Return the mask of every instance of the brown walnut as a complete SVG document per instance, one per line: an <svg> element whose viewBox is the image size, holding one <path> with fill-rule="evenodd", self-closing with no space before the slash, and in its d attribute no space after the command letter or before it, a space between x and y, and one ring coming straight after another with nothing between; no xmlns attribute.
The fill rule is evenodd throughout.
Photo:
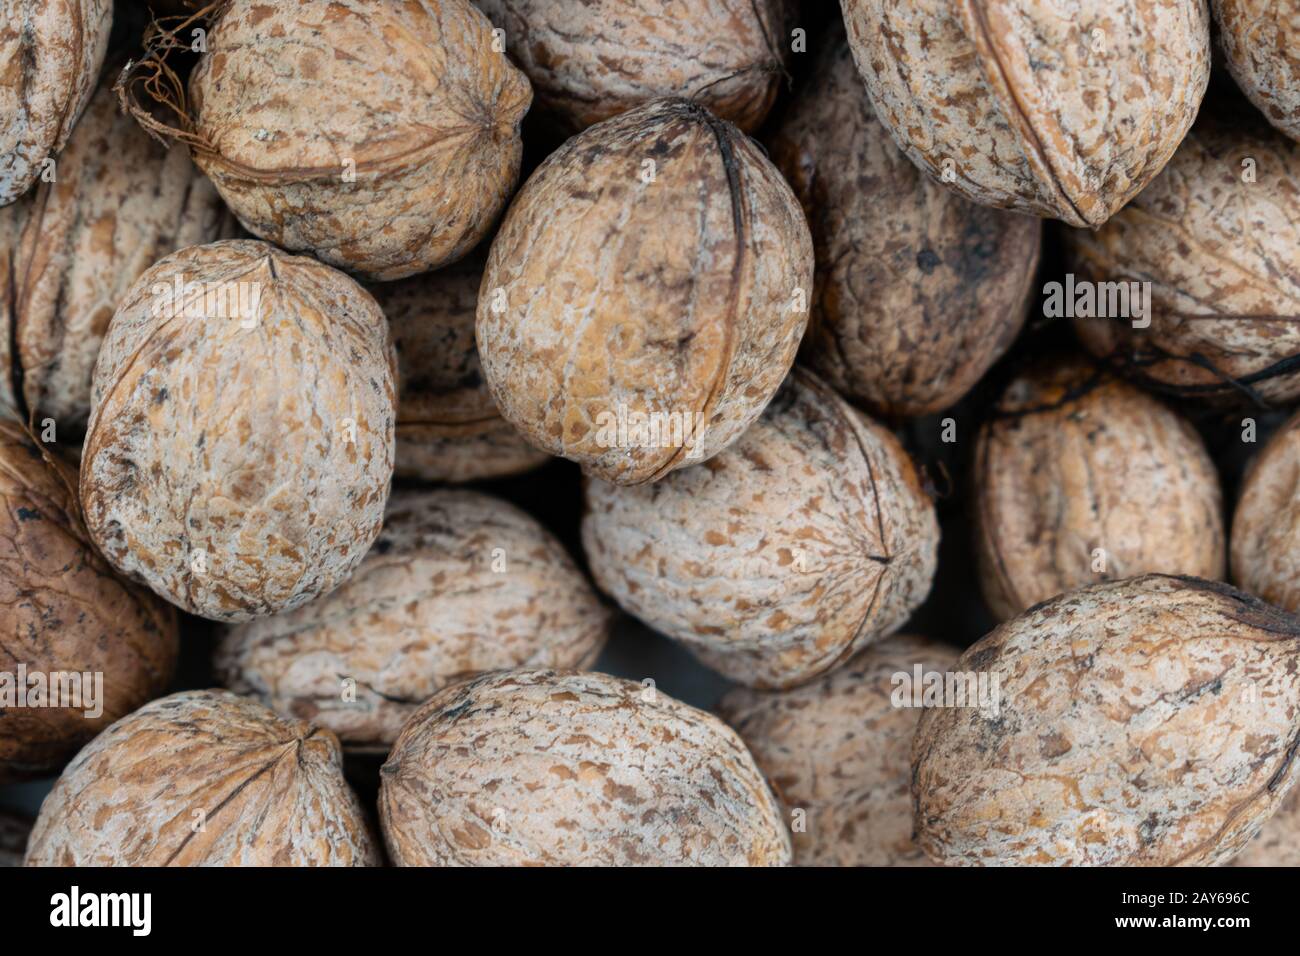
<svg viewBox="0 0 1300 956"><path fill-rule="evenodd" d="M1231 566L1233 583L1271 603L1294 613L1300 612L1300 498L1297 494L1297 483L1300 478L1300 414L1292 417L1277 431L1250 465L1243 482L1233 518L1231 534Z"/></svg>
<svg viewBox="0 0 1300 956"><path fill-rule="evenodd" d="M1210 0L1219 31L1218 36L1230 72L1243 92L1275 127L1292 138L1300 141L1300 7L1271 0Z"/></svg>

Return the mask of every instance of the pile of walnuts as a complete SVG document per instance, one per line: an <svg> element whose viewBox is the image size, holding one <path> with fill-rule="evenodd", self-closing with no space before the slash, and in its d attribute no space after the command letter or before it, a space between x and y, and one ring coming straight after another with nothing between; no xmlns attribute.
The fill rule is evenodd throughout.
<svg viewBox="0 0 1300 956"><path fill-rule="evenodd" d="M5 0L0 36L0 606L0 865L597 866L1261 865L1300 863L1300 412L1300 237L1300 14L1256 0L840 0L839 9L777 0L217 0ZM48 789L33 824L12 783L44 779Z"/></svg>

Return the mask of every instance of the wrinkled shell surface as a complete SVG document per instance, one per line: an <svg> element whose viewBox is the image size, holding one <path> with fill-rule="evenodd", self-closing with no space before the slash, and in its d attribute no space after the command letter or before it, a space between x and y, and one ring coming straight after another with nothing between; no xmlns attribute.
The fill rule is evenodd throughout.
<svg viewBox="0 0 1300 956"><path fill-rule="evenodd" d="M47 684L60 672L102 674L102 697L95 702L84 696L82 707L0 707L0 781L56 771L80 746L108 725L164 691L171 678L179 649L175 611L142 588L122 582L95 550L82 523L76 499L77 473L52 455L47 458L17 425L0 421L0 635L0 670L17 684L21 664L30 678L39 673ZM92 719L85 714L102 705L102 715ZM84 694L94 695L93 677Z"/></svg>
<svg viewBox="0 0 1300 956"><path fill-rule="evenodd" d="M14 867L21 866L31 825L29 821L0 811L0 867Z"/></svg>
<svg viewBox="0 0 1300 956"><path fill-rule="evenodd" d="M1274 126L1294 139L1300 140L1300 6L1268 0L1211 0L1221 45L1230 72L1240 88Z"/></svg>
<svg viewBox="0 0 1300 956"><path fill-rule="evenodd" d="M669 98L621 115L574 137L546 161L521 190L492 245L479 302L477 336L484 372L502 413L537 447L578 462L586 473L624 485L654 480L674 469L708 458L733 442L760 413L790 367L804 329L812 280L812 247L806 221L790 188L752 140L693 103ZM641 414L661 416L654 421L701 422L693 444L623 436L609 424L622 415L625 422Z"/></svg>
<svg viewBox="0 0 1300 956"><path fill-rule="evenodd" d="M27 191L42 173L42 162L60 152L93 92L107 48L112 21L112 0L0 0L0 206L12 202Z"/></svg>
<svg viewBox="0 0 1300 956"><path fill-rule="evenodd" d="M1294 416L1276 432L1251 465L1244 480L1233 519L1231 538L1231 568L1234 583L1269 602L1294 613L1300 612L1300 495L1296 486L1300 481L1300 416Z"/></svg>
<svg viewBox="0 0 1300 956"><path fill-rule="evenodd" d="M1080 361L1043 365L1013 380L980 434L976 452L977 554L980 582L988 605L998 618L1007 619L1046 599L1087 584L1159 571L1220 580L1225 576L1226 548L1218 473L1194 427L1151 396ZM1104 571L1094 570L1097 549L1104 551Z"/></svg>
<svg viewBox="0 0 1300 956"><path fill-rule="evenodd" d="M1279 806L1296 779L1295 753L1300 726L1300 621L1224 584L1153 575L1084 588L1053 600L999 627L964 653L955 668L988 673L1000 683L1000 713L995 717L971 708L928 709L921 718L914 751L913 791L918 842L936 861L961 864L1108 865L1209 865L1225 861L1244 846Z"/></svg>
<svg viewBox="0 0 1300 956"><path fill-rule="evenodd" d="M1300 788L1293 788L1278 810L1263 826L1259 833L1231 862L1233 866L1276 866L1295 867L1300 866Z"/></svg>
<svg viewBox="0 0 1300 956"><path fill-rule="evenodd" d="M369 288L389 322L398 359L398 413L396 429L396 476L427 481L460 482L519 474L543 464L550 456L530 445L500 414L484 380L474 336L476 307L482 274L482 260L467 259L435 272Z"/></svg>
<svg viewBox="0 0 1300 956"><path fill-rule="evenodd" d="M409 720L381 772L380 817L390 857L398 865L751 865L787 865L792 854L780 811L753 759L735 733L715 718L643 685L601 674L528 670L492 674L442 690Z"/></svg>
<svg viewBox="0 0 1300 956"><path fill-rule="evenodd" d="M346 580L379 532L393 468L395 403L394 360L386 323L373 299L354 281L326 265L253 241L227 241L181 250L150 268L127 293L110 326L95 370L92 410L83 458L81 497L92 538L114 565L186 610L218 620L241 621L299 606ZM214 288L226 296L241 291L256 318L167 316L184 304L211 305ZM181 296L170 295L177 277L201 285Z"/></svg>
<svg viewBox="0 0 1300 956"><path fill-rule="evenodd" d="M476 4L504 32L508 49L533 84L539 107L560 117L570 128L579 130L662 96L692 97L715 114L750 132L759 126L777 96L789 42L785 33L784 0L692 0L688 10L676 0L476 0Z"/></svg>
<svg viewBox="0 0 1300 956"><path fill-rule="evenodd" d="M914 164L951 185L975 202L1063 220L1075 226L1098 226L1137 194L1164 166L1191 125L1207 85L1210 65L1209 17L1204 0L1116 0L1102 5L1086 0L841 0L854 54L876 112Z"/></svg>
<svg viewBox="0 0 1300 956"><path fill-rule="evenodd" d="M1284 402L1300 397L1300 371L1292 367L1300 351L1300 145L1239 114L1228 123L1209 115L1192 131L1165 172L1099 232L1067 232L1078 277L1095 281L1151 283L1151 327L1134 329L1130 320L1075 319L1079 339L1095 354L1107 357L1140 381L1166 391L1214 399L1236 398L1244 387L1266 402ZM1249 167L1257 181L1242 181Z"/></svg>
<svg viewBox="0 0 1300 956"><path fill-rule="evenodd" d="M293 3L233 0L209 35L208 52L199 62L189 83L197 133L209 146L194 149L194 158L248 230L285 248L310 251L329 264L379 280L397 279L456 260L485 236L517 182L522 150L518 127L532 100L529 84L503 53L493 51L490 22L466 0L418 0L402 3L361 0L299 0Z"/></svg>
<svg viewBox="0 0 1300 956"><path fill-rule="evenodd" d="M897 628L927 595L936 565L939 533L933 506L921 489L910 459L891 433L854 410L811 374L798 371L736 445L700 466L684 469L655 484L624 488L590 480L581 536L598 585L630 613L685 645L704 663L734 681L756 687L785 687L804 682L840 663L867 644Z"/></svg>
<svg viewBox="0 0 1300 956"><path fill-rule="evenodd" d="M43 804L27 849L27 866L353 866L380 865L379 848L367 829L360 803L342 778L340 746L332 734L301 721L285 721L257 703L223 691L186 691L157 700L114 724L82 750L61 776Z"/></svg>
<svg viewBox="0 0 1300 956"><path fill-rule="evenodd" d="M773 157L803 203L812 231L818 267L808 333L801 357L843 395L891 418L940 412L961 398L1013 342L1023 323L1038 262L1042 227L1038 220L974 205L923 175L901 152L872 112L846 43L839 41L790 108L772 144Z"/></svg>
<svg viewBox="0 0 1300 956"><path fill-rule="evenodd" d="M912 635L895 635L873 645L841 667L804 686L779 693L737 689L726 695L720 706L721 716L738 732L773 787L789 824L796 809L805 810L804 832L792 832L795 865L809 866L925 866L930 862L912 840L911 748L920 710L892 705L896 674L912 676L915 663L927 671L948 671L959 651Z"/></svg>
<svg viewBox="0 0 1300 956"><path fill-rule="evenodd" d="M534 519L506 502L473 491L395 492L382 532L356 573L333 593L294 611L231 629L218 648L215 667L224 684L236 692L253 695L281 713L306 719L337 734L348 748L388 751L406 719L432 694L450 683L482 672L517 667L585 667L593 662L606 639L609 615L562 545ZM356 681L355 702L343 702L341 682L348 677Z"/></svg>

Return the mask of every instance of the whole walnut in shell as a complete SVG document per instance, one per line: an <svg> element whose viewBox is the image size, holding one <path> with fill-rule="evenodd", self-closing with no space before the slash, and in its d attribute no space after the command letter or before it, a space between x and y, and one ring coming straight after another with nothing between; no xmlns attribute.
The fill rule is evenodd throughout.
<svg viewBox="0 0 1300 956"><path fill-rule="evenodd" d="M95 549L81 519L76 494L77 472L31 440L19 425L0 420L0 518L5 526L0 534L0 679L0 781L40 775L57 770L80 746L118 718L163 692L171 679L179 650L175 611L142 588L120 580Z"/></svg>
<svg viewBox="0 0 1300 956"><path fill-rule="evenodd" d="M1300 707L1300 621L1226 585L1186 578L1151 575L1084 588L1056 598L997 628L961 655L955 670L988 674L1000 701L996 715L958 706L925 710L914 745L913 791L918 842L933 859L946 863L998 865L1210 865L1226 861L1245 846L1286 797L1300 768L1293 760Z"/></svg>
<svg viewBox="0 0 1300 956"><path fill-rule="evenodd" d="M1149 287L1149 315L1135 323L1131 318L1075 318L1074 327L1085 346L1151 387L1179 394L1220 400L1246 396L1265 403L1291 401L1300 396L1300 306L1300 145L1257 121L1237 114L1230 121L1210 113L1197 123L1166 170L1133 203L1097 232L1068 231L1067 240L1074 269L1084 281L1125 284L1134 292Z"/></svg>
<svg viewBox="0 0 1300 956"><path fill-rule="evenodd" d="M1231 570L1234 583L1269 602L1294 613L1300 611L1300 500L1297 496L1297 480L1300 475L1300 414L1291 418L1277 431L1250 465L1243 482L1233 519L1231 534Z"/></svg>
<svg viewBox="0 0 1300 956"><path fill-rule="evenodd" d="M93 382L92 409L83 455L81 498L91 535L110 562L187 611L218 620L239 621L296 607L335 587L350 575L379 532L393 469L395 403L394 358L386 323L373 299L349 277L308 257L293 257L264 242L238 240L188 248L165 258L145 272L121 301L101 348Z"/></svg>
<svg viewBox="0 0 1300 956"><path fill-rule="evenodd" d="M959 651L910 635L893 635L871 646L841 667L804 686L776 693L736 688L720 703L720 715L738 732L773 787L791 828L796 866L925 866L930 862L913 841L910 787L911 772L910 753L920 711L894 703L900 673L911 680L918 664L927 673L949 671ZM806 816L796 822L799 810Z"/></svg>
<svg viewBox="0 0 1300 956"><path fill-rule="evenodd" d="M760 413L791 365L807 320L807 299L812 286L812 247L806 221L790 188L754 142L692 101L666 98L623 114L576 135L546 161L520 191L491 247L478 307L477 336L484 373L503 415L539 448L575 461L589 474L624 485L655 480L676 468L706 459L731 444Z"/></svg>
<svg viewBox="0 0 1300 956"><path fill-rule="evenodd" d="M476 0L476 4L503 32L508 49L531 81L540 107L576 131L663 96L691 97L717 115L752 133L762 121L776 98L786 57L785 0L710 0L685 6L677 0Z"/></svg>
<svg viewBox="0 0 1300 956"><path fill-rule="evenodd" d="M1246 845L1245 849L1231 860L1231 865L1249 867L1263 866L1284 867L1300 867L1300 788L1293 788L1276 812L1263 826L1256 837Z"/></svg>
<svg viewBox="0 0 1300 956"><path fill-rule="evenodd" d="M738 443L702 465L676 472L656 484L625 488L589 481L582 540L597 584L627 611L689 648L701 661L733 681L756 687L786 687L810 680L901 625L927 595L936 565L939 532L934 510L905 451L889 431L860 414L809 373L798 371Z"/></svg>
<svg viewBox="0 0 1300 956"><path fill-rule="evenodd" d="M389 322L398 360L398 403L395 475L427 481L461 482L520 474L544 463L550 456L532 446L500 414L483 377L474 335L476 310L483 262L470 257L438 271L390 283L375 284L370 289Z"/></svg>
<svg viewBox="0 0 1300 956"><path fill-rule="evenodd" d="M1154 571L1220 579L1225 576L1226 550L1219 477L1198 433L1187 421L1147 394L1079 360L1043 364L1013 380L980 433L975 453L976 551L981 587L990 609L1003 620L1042 601L1080 586Z"/></svg>
<svg viewBox="0 0 1300 956"><path fill-rule="evenodd" d="M261 705L224 691L185 691L157 700L115 723L82 750L64 772L44 802L30 838L25 861L28 866L361 866L380 865L379 849L368 830L361 805L343 779L341 750L334 735L301 721L285 721Z"/></svg>
<svg viewBox="0 0 1300 956"><path fill-rule="evenodd" d="M585 667L593 662L606 641L609 614L559 542L531 517L504 501L471 491L394 492L379 539L351 578L332 593L294 611L233 628L217 647L216 670L223 683L236 692L253 695L279 712L306 719L337 734L349 749L387 753L404 722L426 699L446 685L481 672L518 667ZM344 681L356 684L350 699L344 699Z"/></svg>
<svg viewBox="0 0 1300 956"><path fill-rule="evenodd" d="M841 0L853 52L877 115L913 163L976 202L1062 220L1076 226L1098 226L1134 197L1164 166L1193 122L1208 82L1210 63L1209 15L1203 0L1113 0L1107 4L1060 0Z"/></svg>
<svg viewBox="0 0 1300 956"><path fill-rule="evenodd" d="M818 265L810 321L801 357L843 395L889 417L917 416L939 411L957 402L1010 346L1023 324L1039 257L1042 228L1038 220L974 205L924 176L900 151L872 112L848 48L842 40L836 43L785 115L772 143L773 159L792 184L808 215Z"/></svg>
<svg viewBox="0 0 1300 956"><path fill-rule="evenodd" d="M93 92L106 53L112 21L112 0L0 0L0 206L14 201L31 187L43 173L43 164L62 149Z"/></svg>
<svg viewBox="0 0 1300 956"><path fill-rule="evenodd" d="M1292 138L1300 141L1300 8L1292 3L1278 3L1273 0L1211 0L1211 5L1219 30L1219 40L1230 72L1243 92L1275 127Z"/></svg>
<svg viewBox="0 0 1300 956"><path fill-rule="evenodd" d="M683 704L650 687L602 674L544 670L521 670L491 674L443 689L409 719L381 771L380 817L389 856L398 865L601 865L787 865L791 846L776 802L740 738L713 716Z"/></svg>

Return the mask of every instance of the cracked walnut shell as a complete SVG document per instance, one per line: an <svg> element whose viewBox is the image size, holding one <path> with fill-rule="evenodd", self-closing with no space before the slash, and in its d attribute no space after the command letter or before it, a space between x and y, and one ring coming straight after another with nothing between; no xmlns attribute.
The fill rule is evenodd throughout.
<svg viewBox="0 0 1300 956"><path fill-rule="evenodd" d="M1300 140L1300 8L1293 3L1278 3L1273 0L1210 0L1219 31L1218 35L1228 68L1240 89L1275 127L1293 139Z"/></svg>

